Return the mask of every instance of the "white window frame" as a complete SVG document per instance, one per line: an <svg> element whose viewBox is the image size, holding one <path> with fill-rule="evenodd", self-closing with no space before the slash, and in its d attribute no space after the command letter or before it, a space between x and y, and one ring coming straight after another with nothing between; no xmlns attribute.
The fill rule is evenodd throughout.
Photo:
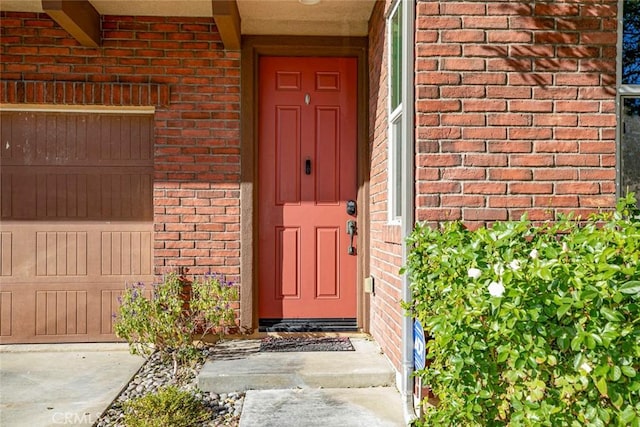
<svg viewBox="0 0 640 427"><path fill-rule="evenodd" d="M625 98L640 98L640 84L622 84L622 77L623 72L622 68L623 46L624 20L624 0L618 0L618 23L617 56L617 70L616 117L617 121L616 144L617 148L616 153L616 183L617 197L624 197L626 189L622 188L623 174L622 143L623 135L623 104ZM640 199L640 195L636 194L636 198Z"/></svg>
<svg viewBox="0 0 640 427"><path fill-rule="evenodd" d="M388 47L387 67L388 109L388 170L387 189L388 195L387 200L388 224L400 225L402 221L403 188L405 187L403 181L402 160L404 156L406 135L403 117L406 117L404 94L404 89L406 76L404 58L399 61L399 75L397 81L400 85L400 93L397 107L393 108L393 86L394 82L393 65L393 50L398 47L393 45L393 30L392 21L396 15L403 0L398 0L392 6L386 20ZM404 56L405 20L401 13L399 17L401 25L399 35L401 43L399 55Z"/></svg>

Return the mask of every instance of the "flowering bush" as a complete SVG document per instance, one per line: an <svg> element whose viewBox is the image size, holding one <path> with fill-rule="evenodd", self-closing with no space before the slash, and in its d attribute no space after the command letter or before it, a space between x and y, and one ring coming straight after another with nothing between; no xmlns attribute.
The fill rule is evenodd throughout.
<svg viewBox="0 0 640 427"><path fill-rule="evenodd" d="M128 341L132 353L147 356L157 350L165 357L173 359L175 375L178 363L190 360L195 353L194 338L211 333L223 334L228 327L235 326L235 313L234 304L238 298L238 291L236 286L226 280L224 276L207 274L202 278L196 278L191 284L183 277L176 274L170 274L165 277L163 282L147 288L142 282L127 288L123 294L114 327L117 336Z"/></svg>
<svg viewBox="0 0 640 427"><path fill-rule="evenodd" d="M583 223L569 216L538 226L525 219L470 231L458 223L446 223L441 231L419 224L409 239L411 250L407 266L412 282L413 303L406 309L421 321L430 339L427 344L427 368L416 373L439 400L438 405L426 409L423 425L488 426L540 426L625 425L640 427L640 223L634 197L630 196L620 202L615 212L598 214Z"/></svg>

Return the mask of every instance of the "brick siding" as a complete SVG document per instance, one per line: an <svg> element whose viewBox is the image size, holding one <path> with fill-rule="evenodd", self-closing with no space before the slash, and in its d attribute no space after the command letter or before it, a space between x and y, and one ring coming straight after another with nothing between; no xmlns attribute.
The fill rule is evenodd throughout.
<svg viewBox="0 0 640 427"><path fill-rule="evenodd" d="M391 1L380 1L375 4L369 25L369 85L370 89L369 110L369 146L371 162L370 171L370 273L375 279L375 292L370 298L370 331L396 369L401 369L401 321L403 313L399 303L401 298L401 282L398 272L401 266L401 233L400 226L388 224L387 204L388 158L388 97L387 68L388 46L386 39L385 19Z"/></svg>
<svg viewBox="0 0 640 427"><path fill-rule="evenodd" d="M615 78L617 1L444 1L418 2L416 28L417 157L416 162L417 219L434 222L461 219L473 226L491 221L517 219L526 212L533 221L551 219L561 212L573 211L585 215L597 208L611 208L615 203Z"/></svg>
<svg viewBox="0 0 640 427"><path fill-rule="evenodd" d="M102 16L103 44L98 48L82 47L45 14L2 12L0 54L2 58L0 93L0 103L39 103L65 105L155 106L154 254L155 272L159 274L185 266L193 273L218 272L226 274L236 282L239 278L240 205L239 201L240 159L239 119L240 115L240 53L224 51L213 19Z"/></svg>

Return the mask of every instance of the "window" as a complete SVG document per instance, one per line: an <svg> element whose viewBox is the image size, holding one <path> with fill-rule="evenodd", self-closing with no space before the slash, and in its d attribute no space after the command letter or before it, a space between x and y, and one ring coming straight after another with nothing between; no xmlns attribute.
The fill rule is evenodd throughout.
<svg viewBox="0 0 640 427"><path fill-rule="evenodd" d="M619 159L620 171L619 182L621 195L625 196L629 192L636 192L636 198L640 197L640 0L627 0L622 2L623 20L622 30L621 65L621 84L619 88L619 103L621 136L620 137L620 154Z"/></svg>
<svg viewBox="0 0 640 427"><path fill-rule="evenodd" d="M402 0L399 0L394 6L388 19L389 60L388 64L389 76L389 150L388 163L389 221L393 223L399 223L402 215L403 195L402 187L403 181L402 159L403 155L403 137L402 126L404 109L403 104L403 80L405 75L403 63L403 49Z"/></svg>

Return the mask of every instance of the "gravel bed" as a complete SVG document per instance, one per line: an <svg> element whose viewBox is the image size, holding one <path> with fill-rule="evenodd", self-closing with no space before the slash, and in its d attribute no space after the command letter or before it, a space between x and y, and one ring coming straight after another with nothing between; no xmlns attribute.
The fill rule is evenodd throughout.
<svg viewBox="0 0 640 427"><path fill-rule="evenodd" d="M211 419L202 424L202 426L238 426L244 398L244 393L216 394L202 391L197 388L197 375L211 351L211 347L200 350L202 355L192 367L180 367L176 376L173 376L173 366L171 362L163 362L158 353L154 353L146 362L125 388L98 420L94 427L116 427L124 426L123 402L154 392L163 386L175 385L182 389L191 391L194 395L204 403L211 413Z"/></svg>

